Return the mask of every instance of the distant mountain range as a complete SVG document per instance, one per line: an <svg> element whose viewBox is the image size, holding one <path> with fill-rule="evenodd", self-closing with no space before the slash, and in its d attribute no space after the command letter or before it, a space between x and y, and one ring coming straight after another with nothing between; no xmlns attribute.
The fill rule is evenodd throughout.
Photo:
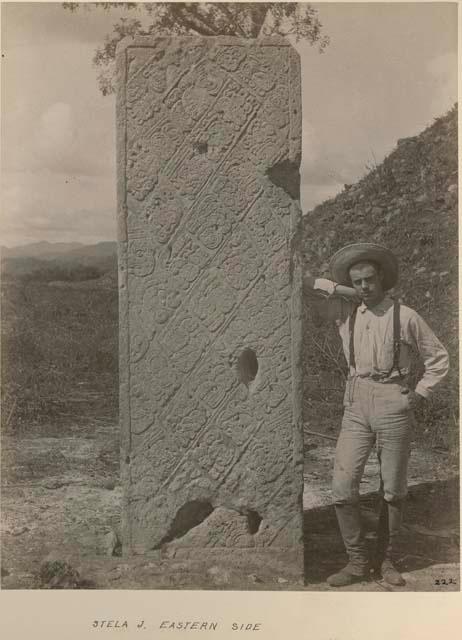
<svg viewBox="0 0 462 640"><path fill-rule="evenodd" d="M43 241L13 248L1 247L1 269L3 281L22 279L30 279L47 282L56 281L75 281L92 280L106 276L117 278L117 243L113 241L100 242L93 245L86 245L82 243L54 243Z"/></svg>

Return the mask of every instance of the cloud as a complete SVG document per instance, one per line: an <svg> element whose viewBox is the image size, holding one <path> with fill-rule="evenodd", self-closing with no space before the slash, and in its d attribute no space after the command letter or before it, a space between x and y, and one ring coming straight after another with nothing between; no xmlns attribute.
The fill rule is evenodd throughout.
<svg viewBox="0 0 462 640"><path fill-rule="evenodd" d="M433 85L431 104L432 109L436 115L441 115L450 109L457 100L457 53L447 53L431 59L427 65L427 71L430 76L430 81Z"/></svg>
<svg viewBox="0 0 462 640"><path fill-rule="evenodd" d="M71 106L67 103L59 102L51 105L41 114L36 132L32 144L33 153L35 156L37 165L46 167L51 170L60 171L69 164L69 160L74 156L76 139L75 124Z"/></svg>
<svg viewBox="0 0 462 640"><path fill-rule="evenodd" d="M12 171L49 169L58 173L65 172L77 175L109 176L115 174L115 113L113 97L103 98L97 88L95 71L90 64L93 47L80 45L72 41L64 43L52 42L39 46L35 45L21 46L10 45L7 49L8 63L2 77L2 117L3 121L2 158L4 169Z"/></svg>
<svg viewBox="0 0 462 640"><path fill-rule="evenodd" d="M342 183L337 183L333 182L331 185L321 184L303 184L301 188L301 201L303 214L305 214L313 209L314 207L323 202L334 197L342 191L344 184Z"/></svg>
<svg viewBox="0 0 462 640"><path fill-rule="evenodd" d="M115 176L114 133L110 126L116 127L112 122L103 125L103 112L95 108L92 113L94 117L90 118L88 105L85 111L77 110L68 103L59 102L48 105L38 117L36 127L28 144L30 152L26 158L23 152L24 163L21 167L40 171L47 169L58 174L67 174L77 176Z"/></svg>
<svg viewBox="0 0 462 640"><path fill-rule="evenodd" d="M4 172L2 178L2 206L1 231L2 243L11 246L30 241L46 240L55 241L74 239L89 243L101 239L114 239L116 234L116 213L115 188L112 178L107 178L82 176L73 178L64 174L59 175L47 168L40 171Z"/></svg>
<svg viewBox="0 0 462 640"><path fill-rule="evenodd" d="M315 127L310 121L304 118L302 132L301 192L302 208L305 212L321 202L335 195L342 190L345 183L355 182L365 171L365 166L361 154L352 153L347 145L339 144L338 139L319 127Z"/></svg>

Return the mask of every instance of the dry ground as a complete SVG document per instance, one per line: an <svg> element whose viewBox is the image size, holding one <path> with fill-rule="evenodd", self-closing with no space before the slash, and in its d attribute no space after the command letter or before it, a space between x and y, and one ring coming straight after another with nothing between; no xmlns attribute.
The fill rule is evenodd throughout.
<svg viewBox="0 0 462 640"><path fill-rule="evenodd" d="M40 566L47 558L67 561L80 572L81 588L179 588L288 590L292 589L327 590L326 577L344 562L344 554L330 501L329 482L334 446L317 445L314 439L307 443L304 504L305 514L305 565L306 585L282 578L283 571L276 561L264 564L256 560L241 567L237 551L230 560L219 558L207 566L199 559L191 561L157 555L153 557L129 559L118 557L117 537L120 523L121 491L117 473L118 441L116 425L101 420L85 429L79 423L66 430L67 435L3 436L2 445L2 587L7 589L40 588ZM419 448L412 453L410 468L410 495L403 538L401 567L407 579L407 586L399 590L424 591L459 590L459 567L458 480L456 467L447 464L447 454ZM374 540L377 465L373 455L366 469L363 486L363 503L368 540L372 547ZM353 590L370 591L392 590L377 576L371 576L371 580L355 586Z"/></svg>

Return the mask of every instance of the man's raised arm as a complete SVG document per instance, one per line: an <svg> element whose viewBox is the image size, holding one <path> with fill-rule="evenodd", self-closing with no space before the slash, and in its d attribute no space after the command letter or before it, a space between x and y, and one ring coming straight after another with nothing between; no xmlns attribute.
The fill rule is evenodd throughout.
<svg viewBox="0 0 462 640"><path fill-rule="evenodd" d="M306 272L303 279L304 287L304 291L309 300L309 307L311 312L311 316L315 326L321 326L322 322L329 321L336 322L340 320L344 321L351 311L355 304L360 301L354 289L344 285L340 285L326 278L315 278Z"/></svg>
<svg viewBox="0 0 462 640"><path fill-rule="evenodd" d="M358 301L359 299L354 288L338 284L331 280L324 278L315 278L308 273L304 275L304 284L308 290L312 289L314 293L323 293L329 296L337 296L347 298L353 301Z"/></svg>

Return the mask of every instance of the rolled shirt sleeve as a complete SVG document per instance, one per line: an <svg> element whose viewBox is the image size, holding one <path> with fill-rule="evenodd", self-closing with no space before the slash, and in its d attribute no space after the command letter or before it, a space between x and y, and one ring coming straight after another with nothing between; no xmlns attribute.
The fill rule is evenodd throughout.
<svg viewBox="0 0 462 640"><path fill-rule="evenodd" d="M410 341L418 352L423 361L424 367L424 373L417 385L415 391L424 398L428 398L438 385L448 373L449 365L449 359L448 352L423 319L414 311L410 316L408 326Z"/></svg>
<svg viewBox="0 0 462 640"><path fill-rule="evenodd" d="M311 314L315 325L319 326L325 322L344 322L350 313L353 307L352 302L342 296L336 294L336 283L326 278L314 278L310 276L304 278L304 284L305 290L309 297L309 306L311 310Z"/></svg>
<svg viewBox="0 0 462 640"><path fill-rule="evenodd" d="M313 289L327 293L329 295L333 295L335 291L336 283L328 279L322 278L315 278Z"/></svg>

